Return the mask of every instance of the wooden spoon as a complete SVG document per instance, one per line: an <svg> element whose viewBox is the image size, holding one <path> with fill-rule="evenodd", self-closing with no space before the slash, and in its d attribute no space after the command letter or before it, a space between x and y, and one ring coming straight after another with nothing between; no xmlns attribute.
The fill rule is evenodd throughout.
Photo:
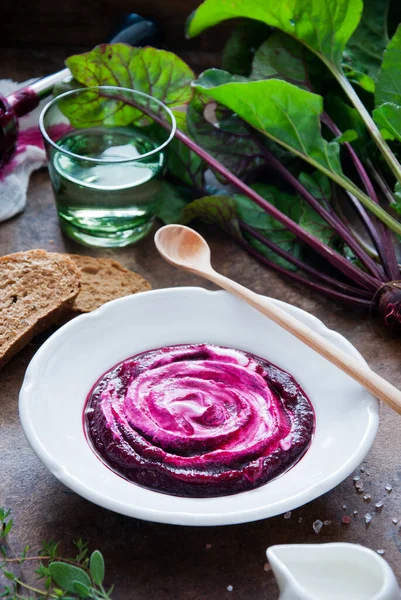
<svg viewBox="0 0 401 600"><path fill-rule="evenodd" d="M155 243L159 252L165 260L175 266L194 273L211 281L231 293L239 297L276 323L346 373L379 399L389 405L392 409L401 414L401 392L359 360L340 349L304 324L275 305L271 300L252 291L232 280L218 273L212 268L210 249L204 238L189 227L174 224L165 226L158 230L155 236Z"/></svg>

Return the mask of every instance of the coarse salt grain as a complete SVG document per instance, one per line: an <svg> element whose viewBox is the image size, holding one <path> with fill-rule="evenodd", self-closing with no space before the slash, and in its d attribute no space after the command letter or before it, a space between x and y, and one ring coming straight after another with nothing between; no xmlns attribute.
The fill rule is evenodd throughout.
<svg viewBox="0 0 401 600"><path fill-rule="evenodd" d="M375 508L376 512L381 512L382 509L384 505L382 501L378 501L375 505Z"/></svg>
<svg viewBox="0 0 401 600"><path fill-rule="evenodd" d="M366 525L369 525L371 523L372 519L372 515L370 513L366 513L364 516L364 518Z"/></svg>
<svg viewBox="0 0 401 600"><path fill-rule="evenodd" d="M377 551L377 555L378 554L382 556L385 554L385 549L377 549L376 553Z"/></svg>
<svg viewBox="0 0 401 600"><path fill-rule="evenodd" d="M323 522L320 520L316 520L313 524L313 529L316 534L319 534L323 526Z"/></svg>
<svg viewBox="0 0 401 600"><path fill-rule="evenodd" d="M372 498L373 497L369 494L365 494L363 497L364 502L370 502Z"/></svg>
<svg viewBox="0 0 401 600"><path fill-rule="evenodd" d="M234 591L233 590L233 586L232 585L228 585L227 587L227 591L230 592Z"/></svg>
<svg viewBox="0 0 401 600"><path fill-rule="evenodd" d="M290 511L286 512L284 515L284 519L288 520L289 518L290 520L292 512Z"/></svg>
<svg viewBox="0 0 401 600"><path fill-rule="evenodd" d="M325 520L324 523L325 526L327 526L331 525L332 521L330 520Z"/></svg>
<svg viewBox="0 0 401 600"><path fill-rule="evenodd" d="M389 484L388 483L385 487L385 489L389 494L392 490L392 486Z"/></svg>
<svg viewBox="0 0 401 600"><path fill-rule="evenodd" d="M358 482L360 480L360 476L356 475L353 477L353 480L354 482Z"/></svg>
<svg viewBox="0 0 401 600"><path fill-rule="evenodd" d="M343 504L342 507L343 510L347 510L347 505L345 504Z"/></svg>
<svg viewBox="0 0 401 600"><path fill-rule="evenodd" d="M392 521L392 523L396 525L398 523L398 519L397 518L393 518Z"/></svg>
<svg viewBox="0 0 401 600"><path fill-rule="evenodd" d="M264 563L263 570L266 572L270 572L271 570L271 566L269 562L265 562L267 563Z"/></svg>
<svg viewBox="0 0 401 600"><path fill-rule="evenodd" d="M358 481L355 485L355 489L356 489L358 493L362 493L364 491L364 487L363 483Z"/></svg>

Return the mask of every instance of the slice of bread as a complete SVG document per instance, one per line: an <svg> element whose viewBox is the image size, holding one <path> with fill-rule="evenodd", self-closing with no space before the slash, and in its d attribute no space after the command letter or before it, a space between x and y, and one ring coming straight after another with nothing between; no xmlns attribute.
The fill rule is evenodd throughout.
<svg viewBox="0 0 401 600"><path fill-rule="evenodd" d="M49 253L43 250L30 250L0 257L0 369L38 333L44 330L57 321L70 307L72 302L80 290L80 272L76 265L68 256L54 253Z"/></svg>
<svg viewBox="0 0 401 600"><path fill-rule="evenodd" d="M82 313L89 312L96 309L106 302L115 299L132 294L149 290L151 287L147 281L139 275L125 268L118 262L114 260L106 258L94 258L89 256L73 255L69 255L79 268L81 272L81 290L72 305L72 310L77 313Z"/></svg>

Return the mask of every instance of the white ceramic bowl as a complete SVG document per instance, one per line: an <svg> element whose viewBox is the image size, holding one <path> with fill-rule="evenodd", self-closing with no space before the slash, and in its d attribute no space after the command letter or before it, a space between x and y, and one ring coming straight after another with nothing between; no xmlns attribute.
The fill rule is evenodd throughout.
<svg viewBox="0 0 401 600"><path fill-rule="evenodd" d="M126 297L106 304L95 312L77 317L62 327L43 344L30 363L20 394L20 416L23 429L31 446L40 459L61 482L90 501L117 512L146 520L183 525L220 525L247 522L274 516L303 505L331 489L349 475L364 458L374 439L378 425L378 401L358 384L282 329L252 308L225 292L213 292L191 287L156 290ZM174 497L146 489L125 480L110 470L97 458L85 439L82 417L86 396L99 376L119 361L142 351L167 345L202 342L212 343L249 351L265 358L294 375L313 403L316 413L316 432L310 448L298 464L281 476L258 489L220 498L200 499ZM361 358L358 352L344 337L328 329L315 317L290 305L274 300L282 308L292 314L351 355Z"/></svg>

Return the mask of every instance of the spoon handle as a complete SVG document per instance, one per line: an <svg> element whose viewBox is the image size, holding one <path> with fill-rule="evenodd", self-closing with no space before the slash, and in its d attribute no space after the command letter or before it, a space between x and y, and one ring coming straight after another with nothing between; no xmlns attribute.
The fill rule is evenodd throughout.
<svg viewBox="0 0 401 600"><path fill-rule="evenodd" d="M401 414L401 392L396 388L357 359L340 349L291 315L281 309L267 298L252 291L213 270L201 273L204 276L226 290L236 295L300 340L319 354L335 365L359 383L375 396L391 407L395 411Z"/></svg>

